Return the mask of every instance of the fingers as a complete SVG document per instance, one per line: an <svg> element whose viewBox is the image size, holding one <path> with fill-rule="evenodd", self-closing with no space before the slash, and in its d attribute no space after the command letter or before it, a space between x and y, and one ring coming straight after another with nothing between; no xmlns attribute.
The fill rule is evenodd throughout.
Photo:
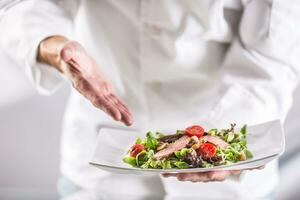
<svg viewBox="0 0 300 200"><path fill-rule="evenodd" d="M91 101L94 106L101 109L102 110L111 116L114 120L119 121L121 120L122 116L119 110L107 100L108 99L101 95L97 96L93 99Z"/></svg>
<svg viewBox="0 0 300 200"><path fill-rule="evenodd" d="M109 99L112 103L113 104L117 107L122 115L121 121L127 125L128 126L132 124L132 116L129 110L115 95L112 94L108 97Z"/></svg>
<svg viewBox="0 0 300 200"><path fill-rule="evenodd" d="M209 180L208 173L208 172L206 173L193 173L179 174L177 178L179 181L183 181L198 182L207 182ZM212 181L213 181L213 179L209 179Z"/></svg>
<svg viewBox="0 0 300 200"><path fill-rule="evenodd" d="M165 173L161 175L166 178L171 177L177 177L177 172L176 174L170 173Z"/></svg>
<svg viewBox="0 0 300 200"><path fill-rule="evenodd" d="M80 77L77 77L72 86L84 96L91 101L91 102L95 107L99 108L111 116L114 120L118 121L122 121L125 125L130 126L132 123L132 116L128 108L113 94L111 92L104 89L99 89L95 90L91 83L84 78Z"/></svg>
<svg viewBox="0 0 300 200"><path fill-rule="evenodd" d="M116 121L121 121L122 117L122 115L120 111L120 110L113 105L112 104L108 104L103 106L104 107L104 111L108 114Z"/></svg>
<svg viewBox="0 0 300 200"><path fill-rule="evenodd" d="M132 117L127 107L120 103L120 99L119 101L116 96L112 94L109 95L99 96L98 96L92 100L93 105L101 109L108 114L115 120L117 121L121 121L126 125L128 126L132 124Z"/></svg>
<svg viewBox="0 0 300 200"><path fill-rule="evenodd" d="M232 170L231 173L231 175L240 175L242 171L240 170Z"/></svg>
<svg viewBox="0 0 300 200"><path fill-rule="evenodd" d="M170 174L163 174L163 177L175 177L180 181L201 182L209 182L218 181L222 181L226 180L227 177L231 175L241 173L238 171L213 171L211 172L192 173L188 173Z"/></svg>
<svg viewBox="0 0 300 200"><path fill-rule="evenodd" d="M253 169L256 169L261 170L265 168L265 165L261 166Z"/></svg>
<svg viewBox="0 0 300 200"><path fill-rule="evenodd" d="M262 166L253 168L248 168L245 170L261 170L265 168L265 165Z"/></svg>

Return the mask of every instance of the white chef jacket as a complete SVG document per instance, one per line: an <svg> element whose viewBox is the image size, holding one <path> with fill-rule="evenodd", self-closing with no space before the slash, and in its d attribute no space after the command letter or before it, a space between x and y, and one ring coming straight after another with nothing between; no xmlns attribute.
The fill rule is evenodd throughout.
<svg viewBox="0 0 300 200"><path fill-rule="evenodd" d="M299 68L297 54L299 50L299 34L300 2L296 0L283 1L275 0L190 0L183 1L167 0L162 1L148 0L75 0L69 1L49 0L3 1L0 22L0 42L10 55L19 62L36 88L43 94L51 94L65 78L60 73L51 67L36 61L37 46L41 40L52 35L62 35L80 42L99 65L115 88L116 92L133 113L134 123L133 127L141 130L141 134L146 130L169 130L185 127L192 124L202 124L209 127L225 127L231 122L253 124L280 118L283 122L292 103L292 93L298 82ZM69 99L64 120L61 150L61 172L78 186L94 193L78 199L85 199L100 196L104 199L117 199L121 196L136 194L144 195L159 194L167 194L166 199L182 199L186 197L199 196L205 199L257 199L268 195L274 188L278 179L276 162L270 163L264 170L248 172L241 180L229 180L219 183L190 183L156 177L146 177L122 175L112 175L90 166L88 162L91 157L98 131L104 126L123 127L119 122L115 122L101 111L95 108L85 99L73 89Z"/></svg>

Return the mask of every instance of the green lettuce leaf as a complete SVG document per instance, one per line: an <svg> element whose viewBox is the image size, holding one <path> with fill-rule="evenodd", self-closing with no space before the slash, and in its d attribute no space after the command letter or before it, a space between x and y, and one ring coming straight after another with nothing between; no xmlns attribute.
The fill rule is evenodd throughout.
<svg viewBox="0 0 300 200"><path fill-rule="evenodd" d="M164 160L162 163L162 168L165 169L171 169L172 168L171 163L172 162L168 160Z"/></svg>
<svg viewBox="0 0 300 200"><path fill-rule="evenodd" d="M123 159L123 163L124 162L134 167L137 166L136 158L132 157L124 157Z"/></svg>
<svg viewBox="0 0 300 200"><path fill-rule="evenodd" d="M208 131L208 134L212 136L217 136L218 134L218 130L216 129L212 129Z"/></svg>
<svg viewBox="0 0 300 200"><path fill-rule="evenodd" d="M241 133L245 136L246 136L247 130L247 125L245 124L240 130Z"/></svg>
<svg viewBox="0 0 300 200"><path fill-rule="evenodd" d="M156 148L158 144L158 140L154 137L153 137L151 132L148 132L146 135L146 137L144 143L145 147L149 150L156 150Z"/></svg>
<svg viewBox="0 0 300 200"><path fill-rule="evenodd" d="M185 162L181 161L178 161L174 163L175 166L180 169L186 169L190 166Z"/></svg>
<svg viewBox="0 0 300 200"><path fill-rule="evenodd" d="M248 159L254 158L253 157L253 156L252 152L247 149L244 150L247 160Z"/></svg>
<svg viewBox="0 0 300 200"><path fill-rule="evenodd" d="M142 144L142 139L141 138L137 138L135 142L135 144Z"/></svg>
<svg viewBox="0 0 300 200"><path fill-rule="evenodd" d="M174 153L177 158L181 158L187 155L187 154L192 152L192 149L184 148L180 150L175 152L176 153Z"/></svg>

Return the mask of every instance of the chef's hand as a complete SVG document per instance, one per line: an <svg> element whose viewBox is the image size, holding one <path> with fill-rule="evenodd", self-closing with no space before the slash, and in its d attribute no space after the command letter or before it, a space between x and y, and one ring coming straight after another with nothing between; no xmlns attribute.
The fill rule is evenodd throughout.
<svg viewBox="0 0 300 200"><path fill-rule="evenodd" d="M237 176L241 174L242 171L240 170L225 170L223 171L216 171L208 172L182 173L175 174L169 173L163 174L163 177L175 177L180 181L199 182L216 182L224 181L229 177L235 175ZM258 169L262 169L265 167L263 166L258 168L248 169L249 170Z"/></svg>
<svg viewBox="0 0 300 200"><path fill-rule="evenodd" d="M102 110L111 116L114 120L123 122L128 126L132 124L132 117L130 111L114 93L112 86L107 80L104 74L93 58L90 57L79 43L74 41L70 41L62 36L53 36L48 38L47 38L40 43L38 52L37 59L40 62L46 63L54 67L66 76L71 82L74 88L92 103L96 107Z"/></svg>
<svg viewBox="0 0 300 200"><path fill-rule="evenodd" d="M190 173L168 174L163 174L164 177L175 177L180 181L199 182L208 182L219 181L223 181L227 178L232 175L240 175L241 171L237 170L233 171L224 171L208 172Z"/></svg>

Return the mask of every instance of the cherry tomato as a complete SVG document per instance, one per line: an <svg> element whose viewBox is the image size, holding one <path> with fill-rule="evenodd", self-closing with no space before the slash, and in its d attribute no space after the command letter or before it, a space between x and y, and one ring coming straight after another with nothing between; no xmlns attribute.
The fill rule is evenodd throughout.
<svg viewBox="0 0 300 200"><path fill-rule="evenodd" d="M198 155L199 155L206 157L210 157L208 158L214 157L216 153L216 149L215 145L214 145L210 143L205 143L201 144L197 151Z"/></svg>
<svg viewBox="0 0 300 200"><path fill-rule="evenodd" d="M190 136L188 137L197 136L199 138L203 136L204 132L204 128L200 127L202 126L195 125L193 126L187 127L185 131L186 135Z"/></svg>
<svg viewBox="0 0 300 200"><path fill-rule="evenodd" d="M130 155L131 157L135 157L141 152L145 149L143 145L140 144L137 144L133 145L130 149Z"/></svg>

